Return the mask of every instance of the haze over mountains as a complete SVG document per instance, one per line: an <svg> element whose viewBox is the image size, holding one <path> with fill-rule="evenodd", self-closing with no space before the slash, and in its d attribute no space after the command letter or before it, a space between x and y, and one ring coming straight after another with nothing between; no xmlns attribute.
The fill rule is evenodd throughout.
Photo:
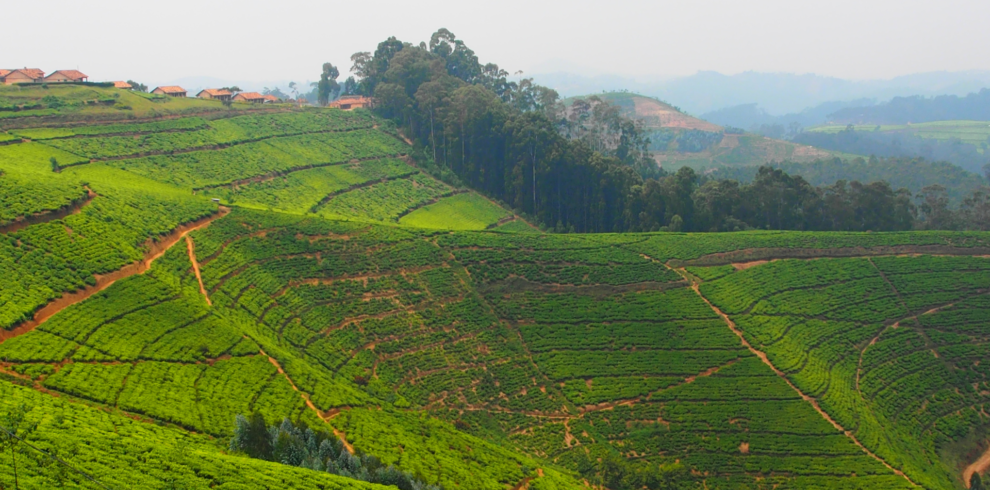
<svg viewBox="0 0 990 490"><path fill-rule="evenodd" d="M732 76L710 71L700 71L694 75L669 79L656 78L644 80L612 75L590 76L567 72L555 72L530 75L539 83L555 89L563 96L580 95L604 91L627 90L658 97L692 114L698 115L744 104L756 104L770 115L796 113L827 102L873 99L879 103L898 96L966 95L990 86L990 71L937 72L910 74L886 80L849 80L812 74L744 72ZM861 100L855 105L866 105Z"/></svg>

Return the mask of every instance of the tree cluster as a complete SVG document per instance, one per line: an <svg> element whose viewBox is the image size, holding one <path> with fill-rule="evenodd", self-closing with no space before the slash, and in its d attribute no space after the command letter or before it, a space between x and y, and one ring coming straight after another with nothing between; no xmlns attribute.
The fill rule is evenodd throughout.
<svg viewBox="0 0 990 490"><path fill-rule="evenodd" d="M297 427L288 419L284 419L281 424L268 426L263 416L256 412L248 416L237 415L233 438L230 442L230 450L244 453L251 457L329 473L368 482L395 486L401 490L442 490L439 486L427 484L420 479L383 463L375 456L349 452L339 439L323 432L316 432L309 428Z"/></svg>
<svg viewBox="0 0 990 490"><path fill-rule="evenodd" d="M990 187L981 187L963 199L957 207L952 207L946 188L938 184L924 187L918 194L920 216L916 228L934 230L969 230L990 231Z"/></svg>
<svg viewBox="0 0 990 490"><path fill-rule="evenodd" d="M649 140L634 124L620 117L614 107L593 99L573 103L578 107L564 108L554 90L534 84L532 80L508 81L509 73L492 63L482 65L473 51L445 28L417 46L392 37L380 43L375 51L354 54L352 71L359 79L355 92L375 96L379 113L393 120L445 172L455 174L460 182L503 202L552 230L580 232L671 231L701 231L750 229L829 230L905 230L913 228L916 210L909 191L892 189L888 183L839 182L818 189L801 178L768 167L761 169L751 185L732 181L709 181L687 168L666 176L647 156Z"/></svg>
<svg viewBox="0 0 990 490"><path fill-rule="evenodd" d="M931 138L925 138L909 132L897 133L856 130L852 125L836 133L814 132L803 132L793 138L795 142L835 151L864 155L875 155L879 157L914 158L920 157L932 161L948 161L972 172L979 172L981 167L990 162L990 139L982 144L980 148L973 144L966 143L958 139L942 140Z"/></svg>
<svg viewBox="0 0 990 490"><path fill-rule="evenodd" d="M961 97L954 95L944 95L928 98L923 96L895 97L888 102L866 107L852 107L841 109L829 115L829 120L842 123L863 124L902 124L952 120L990 121L990 89L984 88L977 92Z"/></svg>

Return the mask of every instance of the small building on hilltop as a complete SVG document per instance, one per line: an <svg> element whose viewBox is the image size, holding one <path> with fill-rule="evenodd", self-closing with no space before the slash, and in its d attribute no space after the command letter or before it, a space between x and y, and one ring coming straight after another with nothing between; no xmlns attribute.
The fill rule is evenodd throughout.
<svg viewBox="0 0 990 490"><path fill-rule="evenodd" d="M77 70L58 70L43 78L45 82L53 83L68 82L84 82L88 80L88 76Z"/></svg>
<svg viewBox="0 0 990 490"><path fill-rule="evenodd" d="M263 103L265 102L265 96L259 93L255 92L243 92L239 93L232 98L233 101L238 102Z"/></svg>
<svg viewBox="0 0 990 490"><path fill-rule="evenodd" d="M329 108L338 108L344 110L350 110L358 108L369 108L374 107L374 99L359 95L344 95L339 99L330 103Z"/></svg>
<svg viewBox="0 0 990 490"><path fill-rule="evenodd" d="M181 87L177 86L164 86L155 88L151 93L153 94L164 95L174 97L186 97L187 93L185 89Z"/></svg>
<svg viewBox="0 0 990 490"><path fill-rule="evenodd" d="M33 83L40 83L44 81L44 70L27 68L9 70L3 77L3 83L6 85Z"/></svg>
<svg viewBox="0 0 990 490"><path fill-rule="evenodd" d="M113 84L114 84L114 88L129 90L133 89L133 87L130 83L123 81L114 81Z"/></svg>
<svg viewBox="0 0 990 490"><path fill-rule="evenodd" d="M195 96L202 99L212 100L229 101L232 99L233 95L230 91L223 89L204 89Z"/></svg>
<svg viewBox="0 0 990 490"><path fill-rule="evenodd" d="M281 99L273 95L264 95L263 98L264 99L264 103L276 103L281 102Z"/></svg>

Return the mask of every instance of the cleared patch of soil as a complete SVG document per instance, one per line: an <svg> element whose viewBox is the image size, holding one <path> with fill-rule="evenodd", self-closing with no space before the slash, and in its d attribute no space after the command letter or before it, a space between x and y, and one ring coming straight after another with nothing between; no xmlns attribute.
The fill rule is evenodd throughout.
<svg viewBox="0 0 990 490"><path fill-rule="evenodd" d="M732 263L733 267L737 270L745 270L750 268L768 263L770 261L764 260L759 260L757 261L746 262L738 263Z"/></svg>
<svg viewBox="0 0 990 490"><path fill-rule="evenodd" d="M677 111L672 107L656 100L645 97L634 97L635 116L644 120L648 125L669 128L693 129L710 132L722 132L722 127Z"/></svg>
<svg viewBox="0 0 990 490"><path fill-rule="evenodd" d="M965 468L963 475L963 481L965 482L966 488L970 488L972 475L976 473L985 474L990 467L990 446L982 455L980 458Z"/></svg>

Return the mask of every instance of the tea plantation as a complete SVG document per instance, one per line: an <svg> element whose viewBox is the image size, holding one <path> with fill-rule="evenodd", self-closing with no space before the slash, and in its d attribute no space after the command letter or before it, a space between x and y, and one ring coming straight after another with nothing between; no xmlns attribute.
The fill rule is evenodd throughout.
<svg viewBox="0 0 990 490"><path fill-rule="evenodd" d="M409 156L414 152L389 125L365 111L217 108L189 103L176 117L111 119L104 111L24 116L0 143L0 424L21 438L3 437L0 488L24 488L378 488L366 474L331 475L325 461L284 464L256 459L230 447L238 415L259 414L272 425L286 419L341 441L348 451L446 489L843 489L964 489L963 471L986 450L990 400L990 234L954 232L854 233L752 232L716 234L542 234L507 210L466 189L434 179Z"/></svg>

